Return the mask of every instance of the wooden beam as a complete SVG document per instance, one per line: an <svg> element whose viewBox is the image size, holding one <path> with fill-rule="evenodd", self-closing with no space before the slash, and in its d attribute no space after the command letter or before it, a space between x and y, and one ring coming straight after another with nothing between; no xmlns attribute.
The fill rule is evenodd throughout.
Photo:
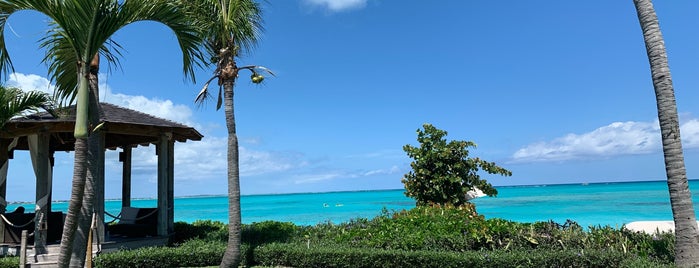
<svg viewBox="0 0 699 268"><path fill-rule="evenodd" d="M0 137L5 138L11 138L25 136L38 133L39 132L55 133L58 132L72 132L74 129L74 122L41 122L25 122L11 123L6 123L4 131L0 132Z"/></svg>

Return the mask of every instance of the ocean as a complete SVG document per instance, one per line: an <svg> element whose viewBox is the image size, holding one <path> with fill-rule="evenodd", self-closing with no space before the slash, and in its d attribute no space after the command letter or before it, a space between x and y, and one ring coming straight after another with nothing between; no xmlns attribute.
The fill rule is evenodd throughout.
<svg viewBox="0 0 699 268"><path fill-rule="evenodd" d="M562 223L569 219L577 222L584 227L604 225L619 227L632 221L651 220L672 220L672 215L666 181L651 181L649 182L628 182L496 187L499 192L498 197L483 197L475 199L476 210L487 218L500 218L519 222L554 221ZM269 220L291 222L301 225L312 225L329 221L335 223L345 222L357 217L370 218L379 215L384 208L390 211L414 208L415 203L412 199L405 197L403 189L392 190L316 193L249 195L241 197L242 219L244 223L249 223ZM227 222L227 198L222 196L175 197L175 220L189 222L197 220L211 220ZM120 200L108 200L105 207L107 211L115 215L119 213L121 204ZM132 200L132 207L156 207L156 200L151 199ZM695 205L699 202L699 181L690 181L690 187ZM52 206L54 211L67 211L67 202L55 202ZM8 211L20 205L30 209L33 204L9 204Z"/></svg>

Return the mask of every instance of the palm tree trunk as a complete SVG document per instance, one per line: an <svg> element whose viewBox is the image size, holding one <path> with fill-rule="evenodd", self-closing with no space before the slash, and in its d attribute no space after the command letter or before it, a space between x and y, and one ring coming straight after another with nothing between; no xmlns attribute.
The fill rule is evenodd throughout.
<svg viewBox="0 0 699 268"><path fill-rule="evenodd" d="M82 206L82 201L84 192L87 167L87 139L83 138L77 138L75 142L75 149L74 166L71 196L62 234L58 263L58 267L64 268L69 266L73 244L73 239L78 223L78 216Z"/></svg>
<svg viewBox="0 0 699 268"><path fill-rule="evenodd" d="M697 227L696 217L688 185L680 134L679 122L675 96L666 51L657 16L653 7L651 0L634 0L635 5L643 33L651 69L653 83L655 91L662 138L663 148L670 199L675 226L676 239L675 250L675 263L680 267L699 267L699 231Z"/></svg>
<svg viewBox="0 0 699 268"><path fill-rule="evenodd" d="M229 221L228 228L229 234L227 247L221 262L220 267L239 267L241 260L241 220L240 197L239 156L238 140L236 132L236 128L234 112L234 98L233 87L235 80L235 74L233 76L223 81L224 93L224 109L228 134L228 148L227 153L228 169L227 173L228 181L228 193Z"/></svg>
<svg viewBox="0 0 699 268"><path fill-rule="evenodd" d="M91 231L91 225L95 202L95 177L99 175L100 135L95 135L92 132L88 138L87 171L81 210L78 219L78 223L77 230L75 235L70 264L71 267L85 267L86 254L92 254L87 252L87 248L88 236ZM100 107L99 102L98 74L99 64L99 53L94 57L90 67L89 78L90 99L89 108L89 125L91 128L99 124Z"/></svg>
<svg viewBox="0 0 699 268"><path fill-rule="evenodd" d="M71 196L65 221L62 235L58 261L58 267L64 268L69 266L71 262L71 258L75 234L79 221L79 215L82 209L84 192L86 183L88 147L88 138L76 134L74 158L74 167L71 192ZM82 66L79 76L78 86L79 90L89 91L88 72L87 68ZM79 116L76 108L76 125L79 125L77 118Z"/></svg>

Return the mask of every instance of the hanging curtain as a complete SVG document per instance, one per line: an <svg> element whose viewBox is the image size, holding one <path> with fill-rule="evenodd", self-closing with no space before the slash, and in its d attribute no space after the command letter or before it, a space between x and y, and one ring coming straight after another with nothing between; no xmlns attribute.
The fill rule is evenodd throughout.
<svg viewBox="0 0 699 268"><path fill-rule="evenodd" d="M39 210L47 205L49 201L49 197L52 187L52 170L50 162L50 159L46 159L47 167L40 167L38 166L40 154L39 153L38 142L39 142L37 133L27 136L29 150L35 175L37 178L37 183L39 183L38 173L41 168L45 168L47 172L47 192L44 196L40 197L37 201L35 210ZM44 153L47 158L49 157L49 153L48 152Z"/></svg>
<svg viewBox="0 0 699 268"><path fill-rule="evenodd" d="M1 185L7 181L7 174L9 166L9 160L8 158L4 165L0 168L0 185ZM0 195L0 213L5 213L7 205L6 196L4 195ZM18 138L14 138L13 140L7 148L8 152L12 150L17 144Z"/></svg>

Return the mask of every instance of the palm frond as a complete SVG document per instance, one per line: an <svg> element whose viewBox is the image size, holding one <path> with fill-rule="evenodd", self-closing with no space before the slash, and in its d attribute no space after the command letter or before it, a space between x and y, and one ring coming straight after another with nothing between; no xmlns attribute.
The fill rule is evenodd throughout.
<svg viewBox="0 0 699 268"><path fill-rule="evenodd" d="M9 17L17 12L25 10L35 10L44 13L44 11L49 10L56 9L59 4L58 1L43 1L21 0L5 0L0 2L0 73L3 77L15 71L14 70L13 64L6 46L5 37L5 30Z"/></svg>
<svg viewBox="0 0 699 268"><path fill-rule="evenodd" d="M52 113L52 101L48 94L38 91L34 91L24 92L17 88L0 86L0 126L4 126L8 121L14 117L23 115L27 112L35 112L40 109L44 109Z"/></svg>
<svg viewBox="0 0 699 268"><path fill-rule="evenodd" d="M253 0L215 0L189 1L181 0L180 4L187 8L189 16L193 18L201 30L202 38L207 41L203 44L203 49L207 54L208 64L215 64L219 63L222 49L228 49L234 57L242 55L236 51L241 49L243 53L251 51L257 44L263 31L264 31L261 5L257 2Z"/></svg>
<svg viewBox="0 0 699 268"><path fill-rule="evenodd" d="M197 95L195 99L195 103L199 105L199 106L203 105L203 104L206 100L210 98L210 95L208 91L209 83L208 81Z"/></svg>
<svg viewBox="0 0 699 268"><path fill-rule="evenodd" d="M216 110L219 110L221 107L223 102L222 91L222 86L219 86L218 97L217 99Z"/></svg>

